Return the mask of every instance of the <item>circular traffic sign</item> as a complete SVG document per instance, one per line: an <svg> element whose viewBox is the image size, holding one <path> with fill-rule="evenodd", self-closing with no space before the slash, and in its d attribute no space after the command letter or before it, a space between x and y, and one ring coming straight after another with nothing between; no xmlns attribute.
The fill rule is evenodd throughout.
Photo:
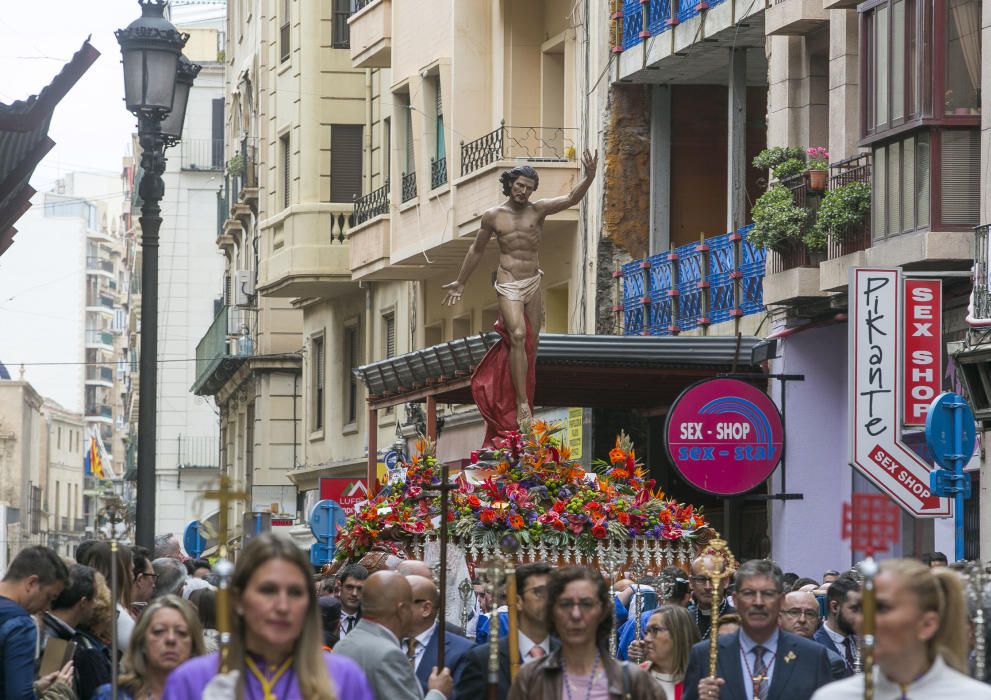
<svg viewBox="0 0 991 700"><path fill-rule="evenodd" d="M926 441L935 462L942 467L954 470L956 459L961 459L963 464L969 461L974 453L976 445L976 427L974 413L965 399L961 396L952 392L945 392L932 401L929 407L926 419L925 431ZM956 415L960 411L960 444L955 446Z"/></svg>
<svg viewBox="0 0 991 700"><path fill-rule="evenodd" d="M340 504L332 500L326 499L317 502L310 513L309 524L311 531L318 542L326 544L335 541L338 530L346 524L346 515Z"/></svg>
<svg viewBox="0 0 991 700"><path fill-rule="evenodd" d="M767 479L780 461L784 445L784 430L779 410L767 394L752 385L737 379L717 378L699 382L687 388L670 407L665 425L665 444L671 462L686 481L700 491L723 497L739 495L754 489Z"/></svg>
<svg viewBox="0 0 991 700"><path fill-rule="evenodd" d="M193 520L187 524L184 530L183 537L183 546L188 555L194 558L198 558L207 547L207 541L202 532L202 526L199 520Z"/></svg>

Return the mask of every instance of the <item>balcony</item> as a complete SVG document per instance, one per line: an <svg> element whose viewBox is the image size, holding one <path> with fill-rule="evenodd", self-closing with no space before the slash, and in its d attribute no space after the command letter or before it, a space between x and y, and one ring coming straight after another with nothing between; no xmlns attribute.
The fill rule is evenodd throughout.
<svg viewBox="0 0 991 700"><path fill-rule="evenodd" d="M87 366L85 380L87 384L93 384L107 386L113 386L113 368L103 366L97 367Z"/></svg>
<svg viewBox="0 0 991 700"><path fill-rule="evenodd" d="M86 268L88 273L105 273L112 276L114 273L114 265L112 261L97 257L87 257L86 262Z"/></svg>
<svg viewBox="0 0 991 700"><path fill-rule="evenodd" d="M401 202L405 203L417 197L417 192L416 171L402 174L401 179Z"/></svg>
<svg viewBox="0 0 991 700"><path fill-rule="evenodd" d="M111 406L105 405L98 402L91 403L87 402L85 416L88 421L93 420L112 421L113 417L113 410Z"/></svg>
<svg viewBox="0 0 991 700"><path fill-rule="evenodd" d="M188 436L180 434L177 439L177 450L178 468L183 469L199 468L216 469L219 465L219 438L215 436Z"/></svg>
<svg viewBox="0 0 991 700"><path fill-rule="evenodd" d="M767 250L767 275L764 286L764 300L767 305L771 305L797 302L828 295L820 289L819 263L822 255L811 256L803 240L789 240L781 243L773 250ZM814 214L822 197L822 193L810 190L805 175L798 175L780 181L780 184L791 190L795 206L810 211L807 227L812 225Z"/></svg>
<svg viewBox="0 0 991 700"><path fill-rule="evenodd" d="M86 296L86 306L89 307L112 312L115 305L115 300L110 294L96 292L92 290L88 290Z"/></svg>
<svg viewBox="0 0 991 700"><path fill-rule="evenodd" d="M823 291L844 291L848 286L848 271L850 267L866 266L867 252L871 245L871 218L868 214L861 223L849 226L843 231L831 233L827 247L826 260L820 265L820 286ZM833 190L853 182L861 182L870 186L872 182L872 154L868 152L830 165L829 189Z"/></svg>
<svg viewBox="0 0 991 700"><path fill-rule="evenodd" d="M86 330L85 335L85 343L87 347L96 347L113 350L113 333L109 331Z"/></svg>
<svg viewBox="0 0 991 700"><path fill-rule="evenodd" d="M774 4L767 9L765 20L767 34L781 36L799 36L806 35L826 25L829 20L829 11L824 8L823 0L775 0Z"/></svg>
<svg viewBox="0 0 991 700"><path fill-rule="evenodd" d="M991 258L989 258L989 235L991 225L985 224L975 228L974 280L969 311L967 320L971 325L986 326L991 325L991 287L989 275L991 268Z"/></svg>
<svg viewBox="0 0 991 700"><path fill-rule="evenodd" d="M392 0L353 0L353 12L348 20L350 32L350 49L353 68L386 68L391 66L391 34Z"/></svg>
<svg viewBox="0 0 991 700"><path fill-rule="evenodd" d="M224 144L223 139L198 139L184 138L180 145L180 166L183 171L222 171L224 167Z"/></svg>
<svg viewBox="0 0 991 700"><path fill-rule="evenodd" d="M213 395L240 366L244 359L254 355L257 314L257 309L253 309L225 306L220 311L196 347L196 379L191 391L198 395Z"/></svg>
<svg viewBox="0 0 991 700"><path fill-rule="evenodd" d="M355 224L349 235L350 267L353 281L361 280L378 271L388 267L390 252L390 186L388 181L385 185L363 196L355 202L354 211Z"/></svg>
<svg viewBox="0 0 991 700"><path fill-rule="evenodd" d="M354 223L353 204L317 204L313 205L296 205L261 224L264 250L260 260L258 275L258 291L266 296L296 298L301 297L335 297L352 289L348 235Z"/></svg>
<svg viewBox="0 0 991 700"><path fill-rule="evenodd" d="M431 159L431 190L436 189L448 183L447 164L447 159L445 157L438 159Z"/></svg>
<svg viewBox="0 0 991 700"><path fill-rule="evenodd" d="M674 335L749 315L764 313L763 284L765 272L765 251L750 244L747 238L752 225L738 231L725 234L687 245L624 265L621 270L621 304L615 308L623 335Z"/></svg>
<svg viewBox="0 0 991 700"><path fill-rule="evenodd" d="M724 82L727 63L727 49L763 48L765 42L764 11L770 0L758 0L748 3L727 2L723 0L611 0L610 17L612 51L619 55L619 78L625 82L659 83L664 82L706 84ZM766 63L756 57L748 63L748 81L766 80Z"/></svg>

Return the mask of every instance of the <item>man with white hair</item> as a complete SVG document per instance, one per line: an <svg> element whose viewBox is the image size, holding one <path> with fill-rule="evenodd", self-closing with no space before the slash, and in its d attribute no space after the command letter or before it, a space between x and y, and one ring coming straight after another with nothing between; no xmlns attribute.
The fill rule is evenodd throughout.
<svg viewBox="0 0 991 700"><path fill-rule="evenodd" d="M812 592L806 591L795 591L785 594L782 608L779 614L779 628L813 641L820 619L820 610L818 600ZM848 670L844 659L832 649L826 648L834 681L850 676L852 672Z"/></svg>

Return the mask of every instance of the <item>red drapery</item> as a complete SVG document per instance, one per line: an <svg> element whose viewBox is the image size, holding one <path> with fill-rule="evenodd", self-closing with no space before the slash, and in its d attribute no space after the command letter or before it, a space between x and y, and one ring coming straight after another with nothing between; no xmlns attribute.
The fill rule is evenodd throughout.
<svg viewBox="0 0 991 700"><path fill-rule="evenodd" d="M473 398L486 424L485 447L492 447L494 437L519 430L517 419L516 394L512 382L510 368L510 338L500 317L494 325L494 330L500 334L501 341L491 347L473 372L471 386ZM526 338L525 347L528 360L527 383L527 395L531 409L533 405L535 386L535 362L534 339L529 320L526 318Z"/></svg>

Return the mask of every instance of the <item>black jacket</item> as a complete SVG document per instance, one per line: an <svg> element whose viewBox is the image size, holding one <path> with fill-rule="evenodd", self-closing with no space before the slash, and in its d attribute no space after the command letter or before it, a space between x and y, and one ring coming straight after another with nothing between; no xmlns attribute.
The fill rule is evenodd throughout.
<svg viewBox="0 0 991 700"><path fill-rule="evenodd" d="M73 628L50 612L45 612L42 617L41 642L42 650L52 637L75 642L76 646L73 657L75 685L77 696L84 699L91 698L98 687L111 682L111 663L108 650L105 645L91 635Z"/></svg>
<svg viewBox="0 0 991 700"><path fill-rule="evenodd" d="M455 697L466 700L481 700L487 696L488 688L488 672L491 643L485 643L474 648L466 654L461 673L455 688ZM508 696L511 684L510 675L508 641L507 637L500 637L498 641L499 673L498 696L499 700L505 700ZM551 651L555 651L560 647L560 643L552 636L550 642Z"/></svg>

